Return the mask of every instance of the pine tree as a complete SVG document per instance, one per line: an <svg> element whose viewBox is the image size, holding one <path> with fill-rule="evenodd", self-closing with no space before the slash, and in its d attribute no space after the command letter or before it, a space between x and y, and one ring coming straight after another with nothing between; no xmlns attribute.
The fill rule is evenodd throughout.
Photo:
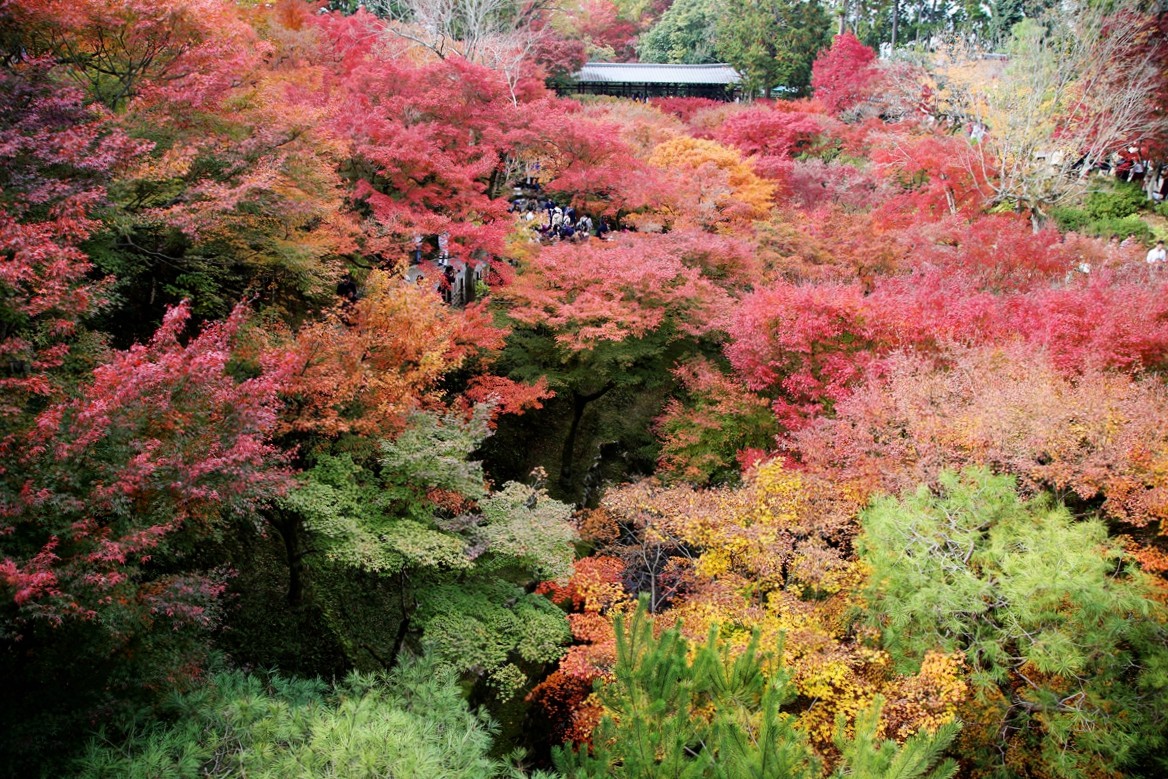
<svg viewBox="0 0 1168 779"><path fill-rule="evenodd" d="M832 776L838 779L853 777L860 779L950 779L956 774L957 764L951 758L942 760L942 756L960 730L960 723L954 722L942 726L934 733L923 731L913 735L902 744L890 739L879 739L880 721L884 700L879 694L872 705L857 715L852 738L846 737L843 720L837 722L836 744L841 753L841 762Z"/></svg>
<svg viewBox="0 0 1168 779"><path fill-rule="evenodd" d="M780 709L794 697L788 689L789 674L780 668L771 670L771 656L759 652L757 633L743 651L735 653L719 642L717 628L712 629L705 644L691 647L675 626L656 638L643 601L640 610L629 620L617 619L617 658L612 677L597 693L606 713L593 732L591 747L567 748L556 753L556 766L570 779L590 777L705 779L809 779L819 776L819 764L789 715Z"/></svg>
<svg viewBox="0 0 1168 779"><path fill-rule="evenodd" d="M1076 521L1067 509L1044 498L1021 501L1012 477L992 475L983 469L941 473L937 494L925 487L901 499L878 499L862 516L864 532L857 542L858 554L873 569L864 596L871 623L883 631L885 646L902 669L913 667L929 649L964 652L976 696L960 714L967 724L962 752L978 773L1075 777L1162 764L1168 699L1168 644L1163 605L1155 599L1154 585L1132 563L1098 520Z"/></svg>

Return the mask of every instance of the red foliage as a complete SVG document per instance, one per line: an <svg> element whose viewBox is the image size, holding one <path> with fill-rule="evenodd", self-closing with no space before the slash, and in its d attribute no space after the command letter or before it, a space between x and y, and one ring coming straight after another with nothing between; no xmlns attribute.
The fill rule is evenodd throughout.
<svg viewBox="0 0 1168 779"><path fill-rule="evenodd" d="M714 134L715 140L735 147L747 154L768 158L789 158L799 154L814 154L832 135L840 127L839 122L821 114L791 110L781 110L758 107L730 115Z"/></svg>
<svg viewBox="0 0 1168 779"><path fill-rule="evenodd" d="M698 111L719 107L719 101L705 98L679 97L662 97L649 99L650 104L662 111L677 117L687 123Z"/></svg>
<svg viewBox="0 0 1168 779"><path fill-rule="evenodd" d="M575 561L573 574L566 584L544 582L536 590L557 602L568 604L578 611L569 615L573 636L580 643L570 648L553 674L533 689L527 698L546 713L556 733L566 742L582 743L587 741L600 716L599 705L587 701L595 680L609 673L616 659L616 640L612 620L613 612L632 604L621 581L625 565L619 558L596 556Z"/></svg>
<svg viewBox="0 0 1168 779"><path fill-rule="evenodd" d="M891 197L880 207L881 221L889 227L907 227L919 222L922 218L937 219L947 215L961 215L969 219L978 214L989 190L986 180L987 172L974 149L964 136L932 133L921 136L906 136L899 134L883 134L874 141L871 156L891 185L902 190L899 195Z"/></svg>
<svg viewBox="0 0 1168 779"><path fill-rule="evenodd" d="M328 85L333 89L333 131L351 140L353 178L357 181L355 196L366 204L378 221L405 244L416 235L449 234L450 253L463 260L478 252L502 253L508 228L507 204L493 189L505 158L536 141L537 121L557 112L540 83L526 77L511 85L502 74L455 57L417 66L379 46L381 23L364 13L323 23L327 54L338 62Z"/></svg>
<svg viewBox="0 0 1168 779"><path fill-rule="evenodd" d="M43 63L29 63L16 71L0 69L0 318L6 323L0 331L0 444L6 428L34 396L50 396L59 388L54 373L77 348L73 339L81 319L93 311L102 290L87 277L93 268L79 246L99 224L92 213L106 201L105 184L113 173L146 147L109 127L109 116L96 108L84 107L81 92L50 83Z"/></svg>
<svg viewBox="0 0 1168 779"><path fill-rule="evenodd" d="M1146 370L1162 370L1168 366L1168 283L1148 284L1128 282L1113 282L1096 274L1085 284L1042 290L1019 300L1012 306L1010 324L1029 342L1046 348L1055 366L1064 371L1075 371L1090 367L1109 367L1131 372Z"/></svg>
<svg viewBox="0 0 1168 779"><path fill-rule="evenodd" d="M473 378L464 395L471 404L490 403L494 406L490 424L493 428L498 414L508 414L521 415L528 410L536 410L543 407L543 402L556 394L549 389L546 378L542 377L533 385L524 384L505 377L490 375L481 375Z"/></svg>
<svg viewBox="0 0 1168 779"><path fill-rule="evenodd" d="M642 337L659 327L668 319L679 332L696 336L714 329L714 313L722 308L727 298L723 290L704 277L698 268L687 267L666 243L646 235L624 234L609 242L591 241L584 244L563 243L543 248L512 284L498 293L510 302L510 316L521 324L546 326L557 332L556 340L570 350L584 350L600 342Z"/></svg>
<svg viewBox="0 0 1168 779"><path fill-rule="evenodd" d="M1035 233L1025 216L1014 214L987 215L972 221L959 218L948 218L933 222L924 222L913 228L899 231L897 235L914 267L925 272L937 270L969 276L983 289L998 292L1021 292L1063 281L1068 271L1075 269L1083 262L1092 262L1098 269L1106 264L1100 254L1105 248L1102 242L1078 239L1067 240L1050 228Z"/></svg>
<svg viewBox="0 0 1168 779"><path fill-rule="evenodd" d="M827 162L814 158L775 165L770 162L775 158L763 158L756 163L756 167L770 165L769 169L765 167L759 170L783 182L789 201L801 208L810 210L833 205L838 206L849 212L865 211L889 196L890 188L871 168L861 168L851 164L836 162ZM848 213L848 219L865 219L858 214Z"/></svg>
<svg viewBox="0 0 1168 779"><path fill-rule="evenodd" d="M552 735L556 743L581 743L586 741L595 723L587 713L590 708L586 703L593 690L593 680L567 673L557 669L530 692L526 699L541 710L552 726ZM599 716L594 716L595 721L599 721Z"/></svg>
<svg viewBox="0 0 1168 779"><path fill-rule="evenodd" d="M566 38L553 31L548 31L538 37L532 53L533 61L551 78L565 78L578 71L588 59L587 47L583 41L575 38Z"/></svg>
<svg viewBox="0 0 1168 779"><path fill-rule="evenodd" d="M931 483L942 469L981 465L1017 475L1026 489L1069 492L1086 501L1101 500L1105 513L1136 528L1158 521L1163 534L1168 528L1168 493L1160 476L1168 450L1161 418L1168 399L1161 384L1091 367L1072 375L1063 374L1041 347L957 349L946 354L944 368L915 355L898 355L887 361L885 373L836 406L836 419L822 420L795 435L802 461L812 470L873 490L896 493L922 483Z"/></svg>
<svg viewBox="0 0 1168 779"><path fill-rule="evenodd" d="M615 61L623 62L634 61L636 57L636 40L639 32L637 23L619 17L619 10L613 0L587 0L581 6L579 14L579 33L590 42L593 48L611 49Z"/></svg>
<svg viewBox="0 0 1168 779"><path fill-rule="evenodd" d="M792 280L811 281L848 282L858 279L866 291L870 291L877 277L902 270L905 263L904 251L897 241L895 234L886 233L873 220L870 214L848 212L833 203L808 212L793 210L785 212L757 228L761 259L772 276Z"/></svg>
<svg viewBox="0 0 1168 779"><path fill-rule="evenodd" d="M747 296L730 316L726 329L733 337L724 350L736 372L750 389L772 396L779 421L789 430L797 430L811 417L828 412L893 351L908 348L917 353L940 355L952 345L1005 344L1020 341L1044 348L1056 368L1071 373L1104 366L1130 372L1164 369L1168 344L1168 308L1165 282L1150 284L1140 277L1143 268L1095 270L1081 284L1070 279L1075 264L1109 251L1101 243L1078 240L1062 241L1052 232L1034 234L1017 217L1001 216L959 225L940 225L917 234L948 238L914 245L910 255L918 266L911 275L876 275L865 284L796 284L781 281ZM852 251L836 244L845 255Z"/></svg>
<svg viewBox="0 0 1168 779"><path fill-rule="evenodd" d="M268 48L259 41L234 4L220 0L124 0L114 3L103 0L28 0L12 8L15 23L37 33L27 38L38 54L52 54L79 81L86 84L93 97L112 108L122 105L136 98L151 104L163 103L186 110L215 107L242 75L258 65Z"/></svg>
<svg viewBox="0 0 1168 779"><path fill-rule="evenodd" d="M773 445L774 423L767 401L745 389L734 377L723 374L707 361L699 360L675 368L674 374L690 398L686 404L671 398L653 425L662 442L659 470L664 474L694 484L705 484L721 476L730 458L739 459L743 449Z"/></svg>
<svg viewBox="0 0 1168 779"><path fill-rule="evenodd" d="M662 173L636 157L632 147L620 141L620 128L613 124L593 120L576 113L565 115L553 112L540 119L539 132L546 145L541 164L547 192L567 196L583 212L595 215L619 216L655 204L666 197L667 190Z"/></svg>
<svg viewBox="0 0 1168 779"><path fill-rule="evenodd" d="M753 284L762 272L753 246L741 239L727 235L695 230L676 230L657 239L664 245L664 250L671 256L676 256L685 266L699 270L702 276L723 286L739 288Z"/></svg>
<svg viewBox="0 0 1168 779"><path fill-rule="evenodd" d="M863 292L859 285L828 284L813 286L802 286L780 282L746 296L731 315L726 328L733 338L724 350L732 365L751 390L776 392L773 406L781 424L791 430L799 428L828 405L846 396L874 355L876 332L863 316Z"/></svg>
<svg viewBox="0 0 1168 779"><path fill-rule="evenodd" d="M624 564L619 558L596 556L580 559L574 563L574 573L565 585L552 581L541 583L536 591L556 602L569 604L572 608L588 613L599 614L606 611L627 599L622 582ZM580 637L586 640L593 640L584 636Z"/></svg>
<svg viewBox="0 0 1168 779"><path fill-rule="evenodd" d="M830 112L837 115L855 106L870 94L879 74L874 66L877 52L862 44L851 31L835 36L830 48L820 54L813 64L811 82L814 95Z"/></svg>
<svg viewBox="0 0 1168 779"><path fill-rule="evenodd" d="M186 307L172 310L151 342L116 354L96 371L77 399L58 403L43 411L22 438L12 437L4 448L0 535L6 538L1 572L16 609L16 622L37 619L59 622L68 615L96 618L115 606L139 610L137 620L199 621L220 586L198 576L172 575L151 569L152 556L174 557L184 544L216 532L224 520L253 513L259 503L283 490L289 481L280 453L266 441L279 415L278 393L291 368L287 361L266 361L256 377L239 381L231 375L232 343L247 313L241 307L225 322L209 326L184 346L179 340L189 318Z"/></svg>

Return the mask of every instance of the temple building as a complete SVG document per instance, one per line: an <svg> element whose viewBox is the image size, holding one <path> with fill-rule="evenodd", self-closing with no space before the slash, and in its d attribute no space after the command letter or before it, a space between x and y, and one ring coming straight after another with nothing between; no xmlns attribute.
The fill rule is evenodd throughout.
<svg viewBox="0 0 1168 779"><path fill-rule="evenodd" d="M637 99L656 97L698 97L730 101L734 100L741 94L739 73L728 64L697 64L611 63L589 62L560 90L560 94L602 94Z"/></svg>

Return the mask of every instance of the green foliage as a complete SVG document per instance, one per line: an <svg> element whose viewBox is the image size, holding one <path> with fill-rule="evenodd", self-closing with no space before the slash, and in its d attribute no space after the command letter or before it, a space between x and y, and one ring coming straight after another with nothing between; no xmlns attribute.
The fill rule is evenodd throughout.
<svg viewBox="0 0 1168 779"><path fill-rule="evenodd" d="M819 51L830 44L830 22L827 14L817 0L730 0L720 6L722 10L717 29L718 54L737 69L743 76L746 93L769 97L776 88L782 88L787 95L800 95L806 92L810 81L812 64Z"/></svg>
<svg viewBox="0 0 1168 779"><path fill-rule="evenodd" d="M285 508L302 516L306 527L322 541L322 550L328 558L368 571L396 573L407 567L422 568L467 569L471 564L464 539L440 529L433 523L434 507L427 494L432 489L446 490L473 500L485 496L482 463L468 459L488 433L485 408L480 408L468 422L452 414L445 417L419 413L411 416L409 428L392 441L383 442L380 468L378 474L356 462L350 455L320 455L299 486L284 499Z"/></svg>
<svg viewBox="0 0 1168 779"><path fill-rule="evenodd" d="M1083 210L1065 207L1052 209L1052 215L1061 230L1103 238L1115 237L1120 239L1133 238L1142 242L1149 242L1153 237L1153 232L1147 223L1137 216L1092 218Z"/></svg>
<svg viewBox="0 0 1168 779"><path fill-rule="evenodd" d="M1168 647L1164 608L1155 600L1147 579L1136 570L1099 520L1076 521L1065 508L1042 498L1026 502L1018 499L1013 479L973 468L960 474L942 473L936 495L924 487L903 499L879 498L862 514L863 534L857 541L858 554L873 570L864 594L871 623L882 630L885 645L901 668L911 669L930 648L964 652L981 705L990 707L1001 720L1000 732L1022 740L1054 776L1082 776L1089 767L1119 770L1157 753L1165 743L1165 712L1168 705ZM1000 767L1000 754L995 747L976 754L975 760L985 771Z"/></svg>
<svg viewBox="0 0 1168 779"><path fill-rule="evenodd" d="M852 738L846 737L843 717L837 722L835 742L841 754L840 764L832 775L836 778L855 777L862 779L950 779L957 773L957 764L951 759L941 759L960 729L959 723L950 723L941 727L936 733L920 732L907 739L904 744L878 738L879 722L884 700L879 694L871 706L857 714Z"/></svg>
<svg viewBox="0 0 1168 779"><path fill-rule="evenodd" d="M299 486L284 499L284 507L303 516L306 527L321 541L320 549L330 559L370 572L398 573L405 569L468 570L482 556L479 566L520 566L539 579L562 578L570 573L575 534L568 522L572 509L526 486L511 482L495 494L486 495L481 463L467 459L486 435L485 412L480 411L468 422L451 415L441 419L427 414L414 415L411 427L396 439L382 443L381 467L377 473L357 463L350 455L320 455ZM478 501L479 512L439 522L429 495L432 489L452 493L462 499Z"/></svg>
<svg viewBox="0 0 1168 779"><path fill-rule="evenodd" d="M616 622L617 658L612 680L597 689L606 713L593 732L591 750L566 748L555 753L556 766L571 779L591 777L718 777L728 779L792 779L820 777L818 763L802 735L793 728L793 719L779 710L793 697L787 689L789 675L780 669L768 677L763 671L767 659L759 655L757 634L740 654L720 645L715 627L704 645L691 647L675 628L654 637L652 624L643 605L627 624L619 617Z"/></svg>
<svg viewBox="0 0 1168 779"><path fill-rule="evenodd" d="M480 462L469 460L470 456L490 433L488 427L489 408L479 404L470 420L464 420L454 413L442 417L421 413L412 415L408 428L392 441L383 442L381 463L386 484L395 499L399 499L414 513L424 503L426 490L433 488L451 491L473 500L485 495L482 466Z"/></svg>
<svg viewBox="0 0 1168 779"><path fill-rule="evenodd" d="M573 544L577 534L569 523L572 508L568 505L551 499L527 486L514 482L509 483L480 502L481 520L473 532L476 538L490 553L480 564L480 568L518 565L543 580L566 579L571 573L575 556Z"/></svg>
<svg viewBox="0 0 1168 779"><path fill-rule="evenodd" d="M637 48L639 58L642 62L699 64L716 62L715 40L720 4L711 0L678 0L669 7L657 23L638 39Z"/></svg>
<svg viewBox="0 0 1168 779"><path fill-rule="evenodd" d="M539 668L558 659L571 636L563 612L544 597L526 593L521 587L493 577L429 587L422 592L417 618L423 629L425 642L444 663L462 673L474 672L483 675L502 700L511 697L527 682L527 674L520 665Z"/></svg>
<svg viewBox="0 0 1168 779"><path fill-rule="evenodd" d="M1153 237L1152 229L1137 215L1147 204L1146 197L1138 184L1118 183L1111 188L1092 191L1086 197L1080 207L1063 207L1052 209L1052 215L1062 230L1104 238L1117 237L1121 239L1132 237L1143 242L1149 242Z"/></svg>
<svg viewBox="0 0 1168 779"><path fill-rule="evenodd" d="M298 487L284 499L284 509L301 516L320 559L309 558L318 602L350 658L362 668L389 664L408 631L421 633L420 641L458 673L483 675L503 699L512 696L527 680L527 674L558 658L570 636L564 614L543 597L525 593L523 586L532 580L566 578L571 572L576 534L569 522L572 507L551 499L544 492L513 482L487 495L481 465L468 457L488 433L483 408L469 422L454 416L414 415L410 429L384 444L378 470L364 467L347 454L321 455ZM458 515L432 501L434 491L453 497L466 511Z"/></svg>
<svg viewBox="0 0 1168 779"><path fill-rule="evenodd" d="M1114 188L1107 190L1097 190L1088 194L1084 203L1083 210L1093 219L1121 218L1131 216L1138 212L1145 206L1147 199L1140 186L1130 183L1117 183Z"/></svg>
<svg viewBox="0 0 1168 779"><path fill-rule="evenodd" d="M321 455L313 469L307 472L301 485L283 499L285 508L302 516L306 527L319 542L320 551L331 560L371 572L397 573L408 567L425 568L467 569L472 563L465 553L465 540L444 532L417 517L424 507L408 484L383 486L371 471L355 463L350 455L337 456Z"/></svg>
<svg viewBox="0 0 1168 779"><path fill-rule="evenodd" d="M351 675L333 689L318 680L304 680L231 672L217 674L204 688L171 698L166 707L167 724L157 720L135 727L124 744L112 745L104 732L91 742L74 775L81 779L171 777L175 779L213 777L359 777L392 776L398 779L517 777L524 775L505 761L489 758L495 726L489 719L468 709L452 673L430 658L407 662L387 675Z"/></svg>

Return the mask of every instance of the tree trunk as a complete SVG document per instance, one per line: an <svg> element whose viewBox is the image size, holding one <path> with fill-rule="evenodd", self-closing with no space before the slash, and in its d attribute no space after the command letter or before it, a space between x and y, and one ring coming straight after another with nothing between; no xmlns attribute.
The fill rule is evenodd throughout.
<svg viewBox="0 0 1168 779"><path fill-rule="evenodd" d="M604 396L616 385L612 381L599 390L593 393L583 395L574 391L572 395L573 411L571 423L565 440L561 455L561 464L559 481L561 486L565 488L570 487L574 474L573 463L576 440L584 412L588 404Z"/></svg>
<svg viewBox="0 0 1168 779"><path fill-rule="evenodd" d="M890 46L892 50L895 50L897 42L899 15L899 0L893 0L892 7L892 16L891 39Z"/></svg>
<svg viewBox="0 0 1168 779"><path fill-rule="evenodd" d="M293 607L299 607L303 600L303 563L299 536L300 522L295 518L281 514L278 521L273 523L283 540L288 568L288 581L287 600L289 605Z"/></svg>
<svg viewBox="0 0 1168 779"><path fill-rule="evenodd" d="M399 586L401 614L401 622L394 640L387 669L391 669L396 666L407 635L411 627L411 612L407 605L406 598L407 579L404 570L399 576Z"/></svg>
<svg viewBox="0 0 1168 779"><path fill-rule="evenodd" d="M506 175L507 167L507 154L500 152L498 155L498 161L489 178L487 189L488 197L495 199L502 195L504 185L507 183Z"/></svg>

